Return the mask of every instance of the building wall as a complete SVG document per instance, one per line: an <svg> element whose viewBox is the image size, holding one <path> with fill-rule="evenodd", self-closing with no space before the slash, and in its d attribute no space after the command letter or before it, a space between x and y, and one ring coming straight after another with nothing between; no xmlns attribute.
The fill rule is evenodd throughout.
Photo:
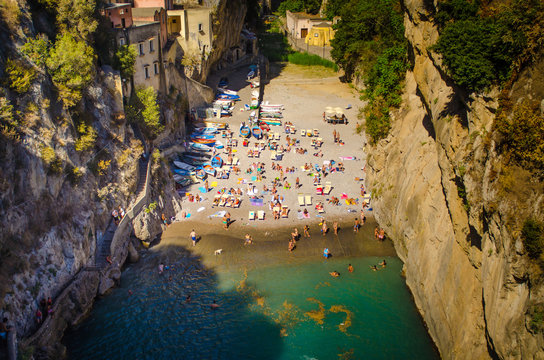
<svg viewBox="0 0 544 360"><path fill-rule="evenodd" d="M164 9L169 10L173 9L173 0L134 0L134 7L138 8L151 7L163 7Z"/></svg>
<svg viewBox="0 0 544 360"><path fill-rule="evenodd" d="M288 11L286 13L286 25L289 32L293 38L298 39L304 39L306 35L309 34L313 26L325 21L325 19L322 19L316 16L314 17L301 17L295 13ZM307 29L307 34L302 33L302 29Z"/></svg>
<svg viewBox="0 0 544 360"><path fill-rule="evenodd" d="M140 86L147 87L151 86L158 91L164 91L165 86L164 77L164 71L162 61L162 56L159 39L160 37L160 24L156 22L145 25L135 26L128 29L120 30L116 32L116 38L118 46L126 42L135 48L137 54L134 67L135 71L133 77L135 88Z"/></svg>
<svg viewBox="0 0 544 360"><path fill-rule="evenodd" d="M308 34L305 39L305 43L312 46L330 46L330 41L334 36L334 30L329 27L313 27Z"/></svg>
<svg viewBox="0 0 544 360"><path fill-rule="evenodd" d="M133 14L133 21L146 21L153 22L155 21L160 23L161 37L160 35L161 41L161 46L164 46L166 44L168 35L167 26L167 15L166 11L163 7L159 12L156 12L154 16L137 16Z"/></svg>
<svg viewBox="0 0 544 360"><path fill-rule="evenodd" d="M131 8L129 4L125 6L112 8L104 10L104 14L110 21L112 25L112 28L123 28L123 23L122 19L126 20L124 28L132 26L133 22L132 21L132 12Z"/></svg>
<svg viewBox="0 0 544 360"><path fill-rule="evenodd" d="M187 43L188 47L198 49L205 52L210 52L213 39L211 13L212 8L202 8L200 9L190 9L184 10L185 17L184 21L185 29L183 36Z"/></svg>

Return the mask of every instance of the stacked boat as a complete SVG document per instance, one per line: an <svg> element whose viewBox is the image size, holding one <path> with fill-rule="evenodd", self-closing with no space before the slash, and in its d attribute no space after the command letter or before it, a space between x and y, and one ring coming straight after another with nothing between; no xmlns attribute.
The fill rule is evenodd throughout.
<svg viewBox="0 0 544 360"><path fill-rule="evenodd" d="M260 105L259 119L260 121L269 125L274 125L281 126L282 122L284 106L280 104L270 104L267 102Z"/></svg>

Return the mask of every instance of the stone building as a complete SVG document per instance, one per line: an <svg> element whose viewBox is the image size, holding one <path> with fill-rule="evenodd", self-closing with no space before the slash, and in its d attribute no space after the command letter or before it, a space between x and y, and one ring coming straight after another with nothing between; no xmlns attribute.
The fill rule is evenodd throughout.
<svg viewBox="0 0 544 360"><path fill-rule="evenodd" d="M286 11L286 24L289 34L295 39L305 39L308 34L310 29L314 26L319 24L323 22L327 22L326 19L322 19L319 15L313 15L300 12L294 12Z"/></svg>
<svg viewBox="0 0 544 360"><path fill-rule="evenodd" d="M161 47L164 47L167 41L167 14L165 9L161 7L148 7L144 8L132 8L132 16L134 24L142 24L152 22L158 22L160 25L160 33Z"/></svg>
<svg viewBox="0 0 544 360"><path fill-rule="evenodd" d="M126 28L132 26L132 9L130 3L110 3L104 5L104 7L100 10L102 15L106 17L110 20L112 28Z"/></svg>
<svg viewBox="0 0 544 360"><path fill-rule="evenodd" d="M170 10L174 8L173 0L133 0L134 6L134 8L144 8L157 7L161 7L165 9L166 10Z"/></svg>

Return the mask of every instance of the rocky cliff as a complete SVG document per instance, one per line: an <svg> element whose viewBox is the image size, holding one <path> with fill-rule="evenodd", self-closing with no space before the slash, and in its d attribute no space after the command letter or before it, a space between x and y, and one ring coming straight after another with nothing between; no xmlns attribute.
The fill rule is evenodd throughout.
<svg viewBox="0 0 544 360"><path fill-rule="evenodd" d="M516 189L516 181L509 178L529 178L524 170L515 168L515 175L502 168L500 155L496 151L492 135L494 116L498 106L498 90L482 95L467 95L449 79L438 55L428 49L438 38L438 32L431 19L437 3L423 0L404 0L406 38L410 44L410 54L413 66L407 73L402 107L395 113L391 133L375 147L366 149L369 153L367 185L373 192L375 216L394 241L398 254L404 262L407 283L413 293L415 301L443 358L454 359L484 359L488 358L529 359L544 359L544 341L542 333L532 332L530 325L530 309L544 300L541 271L528 259L520 237L521 219L541 214L542 190L539 184ZM542 97L535 83L527 80L541 76L542 64L537 64L520 76L514 87L517 99Z"/></svg>

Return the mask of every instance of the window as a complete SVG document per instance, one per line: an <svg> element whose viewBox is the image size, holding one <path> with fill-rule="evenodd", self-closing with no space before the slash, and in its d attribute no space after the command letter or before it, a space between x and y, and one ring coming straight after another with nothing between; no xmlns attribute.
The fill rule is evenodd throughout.
<svg viewBox="0 0 544 360"><path fill-rule="evenodd" d="M150 52L154 52L154 43L152 38L150 41L149 39L149 50Z"/></svg>
<svg viewBox="0 0 544 360"><path fill-rule="evenodd" d="M198 25L198 31L203 31L203 25L204 24L200 23Z"/></svg>
<svg viewBox="0 0 544 360"><path fill-rule="evenodd" d="M318 33L314 33L314 37L318 37L320 35Z"/></svg>
<svg viewBox="0 0 544 360"><path fill-rule="evenodd" d="M139 55L144 55L144 45L143 43L139 43L138 45L139 51Z"/></svg>
<svg viewBox="0 0 544 360"><path fill-rule="evenodd" d="M175 23L173 24L177 23L177 20L176 19L172 19L172 23Z"/></svg>
<svg viewBox="0 0 544 360"><path fill-rule="evenodd" d="M124 14L124 9L120 9L119 14L122 15Z"/></svg>
<svg viewBox="0 0 544 360"><path fill-rule="evenodd" d="M145 76L146 79L150 78L149 73L149 66L144 66L144 70Z"/></svg>
<svg viewBox="0 0 544 360"><path fill-rule="evenodd" d="M152 65L154 65L154 74L157 75L159 74L159 66L158 62L156 62Z"/></svg>
<svg viewBox="0 0 544 360"><path fill-rule="evenodd" d="M119 43L121 46L126 44L125 38L123 37L122 36L119 40Z"/></svg>

